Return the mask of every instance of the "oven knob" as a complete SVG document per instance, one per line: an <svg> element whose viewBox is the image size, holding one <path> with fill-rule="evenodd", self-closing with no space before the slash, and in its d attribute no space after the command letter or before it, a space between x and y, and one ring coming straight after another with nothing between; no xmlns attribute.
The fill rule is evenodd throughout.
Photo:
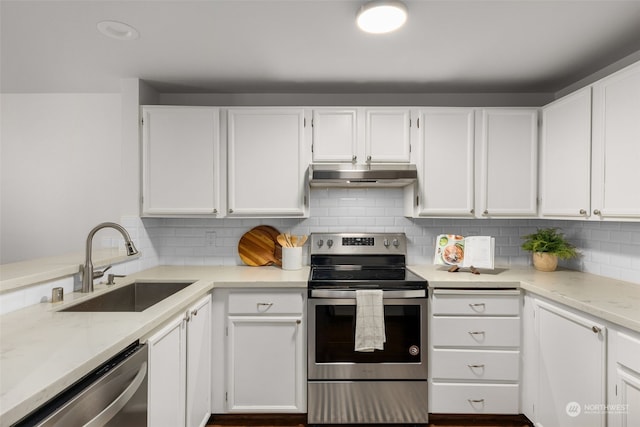
<svg viewBox="0 0 640 427"><path fill-rule="evenodd" d="M412 345L409 349L409 351L410 355L415 356L417 356L420 352L420 350L418 346L416 345Z"/></svg>
<svg viewBox="0 0 640 427"><path fill-rule="evenodd" d="M388 239L385 238L383 241L383 245L387 248L388 248L390 244Z"/></svg>
<svg viewBox="0 0 640 427"><path fill-rule="evenodd" d="M392 241L393 246L397 248L399 247L399 243L398 239L393 239L393 243Z"/></svg>
<svg viewBox="0 0 640 427"><path fill-rule="evenodd" d="M320 238L317 242L317 246L320 247L322 247L324 243L325 242L321 239Z"/></svg>
<svg viewBox="0 0 640 427"><path fill-rule="evenodd" d="M328 241L327 239L327 244L328 248L331 248L333 245L333 240L329 239Z"/></svg>

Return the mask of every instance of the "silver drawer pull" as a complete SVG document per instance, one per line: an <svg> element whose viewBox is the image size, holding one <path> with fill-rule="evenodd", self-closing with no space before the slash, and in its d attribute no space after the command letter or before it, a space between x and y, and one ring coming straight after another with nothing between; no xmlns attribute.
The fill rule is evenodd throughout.
<svg viewBox="0 0 640 427"><path fill-rule="evenodd" d="M601 332L601 328L597 326L592 326L592 328L591 328L593 332L597 334Z"/></svg>
<svg viewBox="0 0 640 427"><path fill-rule="evenodd" d="M479 369L484 369L485 365L483 364L468 364L467 366L472 369L476 368Z"/></svg>
<svg viewBox="0 0 640 427"><path fill-rule="evenodd" d="M469 403L473 404L476 403L484 403L484 399L468 399Z"/></svg>
<svg viewBox="0 0 640 427"><path fill-rule="evenodd" d="M486 333L483 331L469 331L468 333L471 335L482 335Z"/></svg>
<svg viewBox="0 0 640 427"><path fill-rule="evenodd" d="M272 304L274 303L258 302L257 305L259 309L262 308L267 309L274 305Z"/></svg>
<svg viewBox="0 0 640 427"><path fill-rule="evenodd" d="M486 309L486 304L484 303L472 303L468 304L472 310L476 312L483 311Z"/></svg>

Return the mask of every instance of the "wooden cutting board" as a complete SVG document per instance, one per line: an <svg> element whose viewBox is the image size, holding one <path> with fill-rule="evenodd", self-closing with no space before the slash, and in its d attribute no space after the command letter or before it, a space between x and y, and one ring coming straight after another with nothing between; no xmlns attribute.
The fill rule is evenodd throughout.
<svg viewBox="0 0 640 427"><path fill-rule="evenodd" d="M276 247L278 244L274 236L277 236L278 231L269 226L258 226L245 233L241 238L238 245L238 253L242 261L249 266L281 265L281 258L276 257Z"/></svg>
<svg viewBox="0 0 640 427"><path fill-rule="evenodd" d="M262 230L269 234L275 242L275 250L274 255L277 261L276 264L281 266L282 254L282 248L281 244L277 241L277 237L280 233L275 227L267 225L256 226L255 229Z"/></svg>

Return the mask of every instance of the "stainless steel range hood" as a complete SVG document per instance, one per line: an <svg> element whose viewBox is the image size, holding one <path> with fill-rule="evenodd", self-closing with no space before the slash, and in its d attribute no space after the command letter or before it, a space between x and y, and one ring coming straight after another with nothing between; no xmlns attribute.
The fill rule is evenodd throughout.
<svg viewBox="0 0 640 427"><path fill-rule="evenodd" d="M343 164L313 164L309 166L309 185L314 187L404 187L414 183L417 179L417 170L415 165L411 164L379 164L365 165Z"/></svg>

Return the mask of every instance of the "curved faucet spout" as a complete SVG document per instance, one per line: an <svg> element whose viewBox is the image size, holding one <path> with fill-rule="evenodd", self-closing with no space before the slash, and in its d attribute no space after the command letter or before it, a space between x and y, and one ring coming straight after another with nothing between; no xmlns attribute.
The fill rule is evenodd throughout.
<svg viewBox="0 0 640 427"><path fill-rule="evenodd" d="M82 272L82 292L93 292L93 279L103 276L105 270L101 272L94 274L92 259L92 241L96 232L104 228L112 228L120 232L124 239L127 256L137 255L138 251L125 228L116 223L112 222L105 222L96 226L89 232L86 243L85 260Z"/></svg>

